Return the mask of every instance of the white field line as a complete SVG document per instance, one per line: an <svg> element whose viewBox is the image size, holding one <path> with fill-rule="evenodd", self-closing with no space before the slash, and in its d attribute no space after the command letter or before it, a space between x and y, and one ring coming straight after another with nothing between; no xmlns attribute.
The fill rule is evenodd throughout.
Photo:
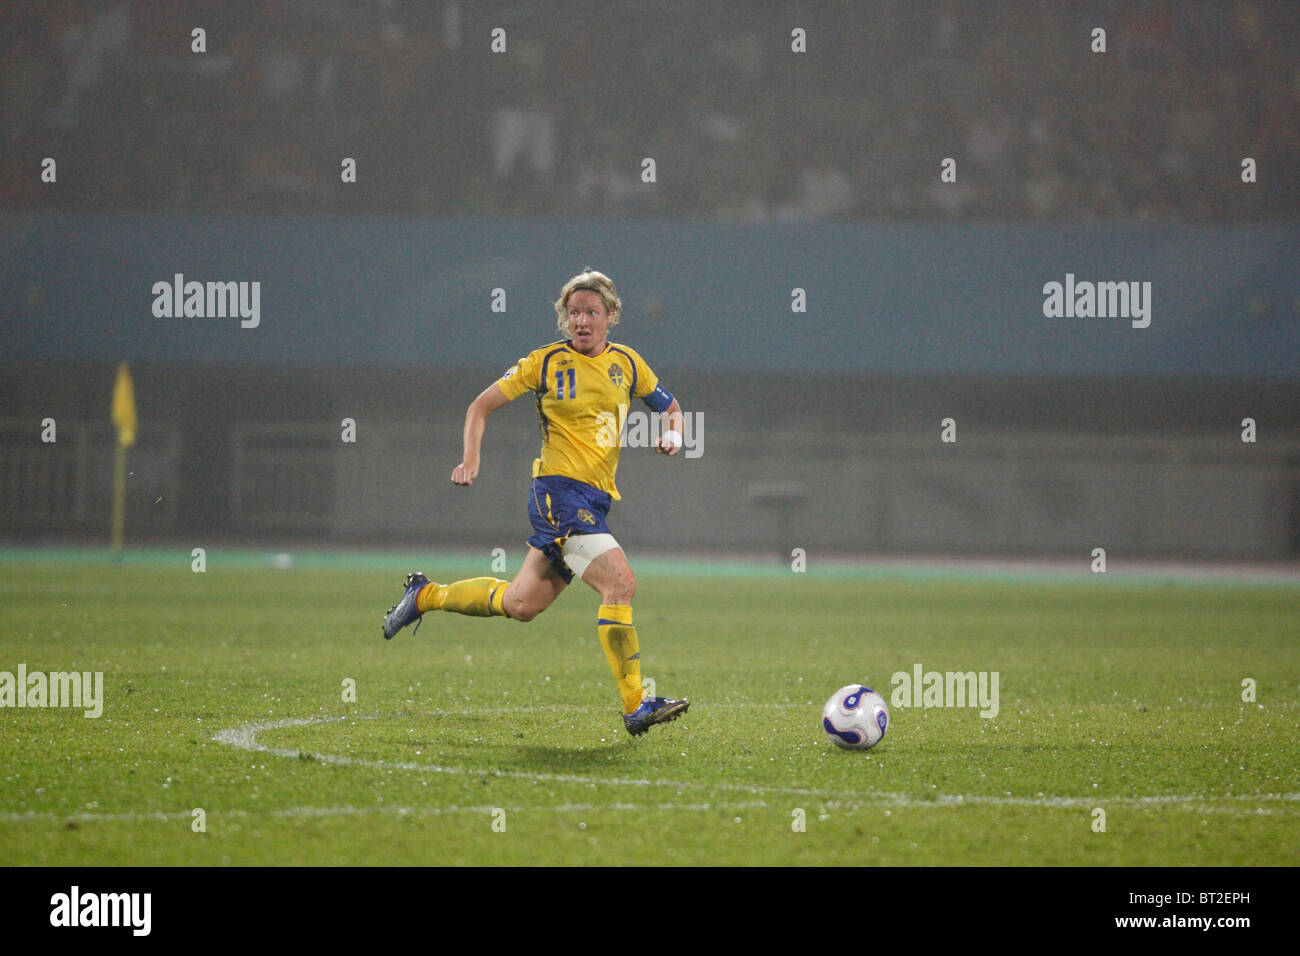
<svg viewBox="0 0 1300 956"><path fill-rule="evenodd" d="M735 811L766 808L770 805L762 800L726 804L710 803L637 803L587 804L573 803L550 806L519 806L503 805L427 807L388 806L366 807L343 806L325 807L302 806L260 811L242 809L214 810L206 816L210 820L237 818L278 818L287 819L377 815L401 817L412 816L418 817L463 814L489 815L498 809L514 815L532 812L579 813L674 811L700 812L711 811ZM153 822L192 821L192 813L188 811L166 812L78 812L66 814L30 811L0 813L0 823L40 823Z"/></svg>
<svg viewBox="0 0 1300 956"><path fill-rule="evenodd" d="M462 814L490 815L501 808L511 814L550 813L598 814L612 812L632 812L639 813L664 811L707 812L731 812L773 808L773 804L761 800L732 803L635 803L536 805L527 806L367 807L340 806L330 807L301 806L262 811L239 809L213 811L208 817L214 822L225 819L289 819L374 816L411 817L435 817ZM869 807L901 808L950 807L981 803L1017 804L1035 807L1110 806L1121 802L1113 800L1092 801L1046 800L1030 798L975 798L947 797L934 801L905 798L900 800L870 799L894 796L886 794L866 794L867 800L853 802L831 801L818 805L818 810L854 812ZM126 812L106 813L82 812L67 814L28 811L0 813L0 824L42 823L49 824L122 822L126 823L192 821L191 812ZM1166 801L1174 809L1206 813L1222 813L1258 816L1287 815L1292 808L1210 806L1180 801L1204 798L1158 797L1137 800ZM1259 797L1222 799L1249 799L1264 802L1295 799L1296 795L1267 795Z"/></svg>
<svg viewBox="0 0 1300 956"><path fill-rule="evenodd" d="M490 770L426 763L366 759L272 747L257 741L257 734L273 730L347 721L385 719L388 715L369 715L312 717L250 723L216 733L213 740L245 750L296 759L303 757L334 765L428 773L521 779L540 782L592 784L603 786L739 792L757 796L772 795L828 798L838 805L882 805L896 807L1019 806L1043 808L1118 806L1143 807L1172 807L1217 812L1263 812L1263 808L1217 807L1218 803L1294 803L1300 800L1300 793L1214 796L1198 795L1161 795L1137 797L1064 797L1039 794L1031 797L947 794L919 797L903 793L868 791L846 793L805 788L776 787L733 783L705 783L635 778L610 778L522 771ZM441 711L448 714L484 713L479 711Z"/></svg>
<svg viewBox="0 0 1300 956"><path fill-rule="evenodd" d="M809 789L719 783L715 784L632 778L606 778L518 771L498 771L431 764L362 759L273 747L257 742L256 735L265 731L346 721L386 719L415 715L404 714L328 716L249 723L219 732L212 740L241 749L294 759L306 757L322 763L379 769L627 787L711 791L738 791L743 793L825 798L814 804L820 810L856 811L865 808L950 808L968 806L1017 806L1031 808L1088 808L1120 806L1142 809L1176 809L1193 812L1263 815L1292 814L1300 793L1211 796L1205 795L1160 795L1133 797L994 796L937 794L926 797L879 791L839 793ZM760 799L727 803L697 802L658 802L566 803L557 805L409 807L301 806L261 811L238 809L212 811L210 818L292 819L355 816L437 816L457 814L490 814L498 808L511 813L543 812L574 813L680 811L711 812L765 809L782 805ZM0 823L170 822L193 819L191 812L66 812L0 812ZM500 707L437 713L453 715L481 715L485 713L517 713L521 708ZM579 711L597 708L583 706L549 705L526 708L530 710Z"/></svg>
<svg viewBox="0 0 1300 956"><path fill-rule="evenodd" d="M385 715L360 715L344 717L319 717L251 723L217 733L213 740L241 749L295 759L305 758L333 765L440 774L520 779L538 782L588 784L685 790L689 789L726 790L753 794L776 793L801 796L831 796L828 792L797 788L778 788L726 783L706 785L689 782L635 778L601 778L579 775L524 771L490 770L414 762L375 760L271 747L256 740L257 733L280 729L346 721L382 719Z"/></svg>

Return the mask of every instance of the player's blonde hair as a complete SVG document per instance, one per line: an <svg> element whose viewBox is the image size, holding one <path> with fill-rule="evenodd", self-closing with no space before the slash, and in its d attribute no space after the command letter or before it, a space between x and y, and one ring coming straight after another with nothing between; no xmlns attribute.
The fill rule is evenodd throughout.
<svg viewBox="0 0 1300 956"><path fill-rule="evenodd" d="M567 311L569 298L576 291L585 290L598 293L610 317L609 326L618 324L621 313L621 300L611 279L603 273L592 269L588 265L583 271L566 282L562 288L560 297L554 304L557 317L557 328L566 339L571 338Z"/></svg>

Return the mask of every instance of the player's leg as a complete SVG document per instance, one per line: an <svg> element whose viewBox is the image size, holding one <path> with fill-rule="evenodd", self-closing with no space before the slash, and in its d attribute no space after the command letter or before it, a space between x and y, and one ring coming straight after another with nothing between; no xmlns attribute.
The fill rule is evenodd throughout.
<svg viewBox="0 0 1300 956"><path fill-rule="evenodd" d="M504 616L527 622L545 609L567 586L566 578L541 551L530 547L523 565L511 582L488 576L467 579L444 585L433 582L419 571L407 575L406 592L402 600L388 611L384 624L384 636L390 639L405 625L422 620L423 613L438 610L474 616Z"/></svg>
<svg viewBox="0 0 1300 956"><path fill-rule="evenodd" d="M421 613L431 610L441 610L475 616L506 616L519 621L528 621L547 608L566 587L567 582L542 552L531 546L520 570L510 582L491 577L473 578L442 586L431 582L419 592L417 603Z"/></svg>
<svg viewBox="0 0 1300 956"><path fill-rule="evenodd" d="M602 602L598 614L598 634L621 697L625 726L634 736L643 733L652 725L674 719L689 708L689 701L644 696L641 680L639 638L633 622L631 603L636 591L636 580L624 551L610 534L575 535L564 543L565 562L590 586L600 594Z"/></svg>
<svg viewBox="0 0 1300 956"><path fill-rule="evenodd" d="M506 615L518 621L529 621L546 609L565 588L569 582L542 551L530 546L521 569L503 592L503 605Z"/></svg>
<svg viewBox="0 0 1300 956"><path fill-rule="evenodd" d="M599 593L603 603L630 606L636 591L636 580L625 553L611 535L580 535L569 539L575 545L571 549L566 541L566 559L572 567L588 554L594 554L582 570L574 569L586 583Z"/></svg>
<svg viewBox="0 0 1300 956"><path fill-rule="evenodd" d="M559 542L565 536L554 519L552 498L544 486L538 491L539 479L534 479L530 488L529 513L534 533L528 540L530 549L519 572L511 582L492 577L478 577L443 585L431 581L421 573L407 574L405 594L400 602L388 611L384 623L384 637L388 639L409 623L421 621L424 612L439 610L475 616L507 616L526 622L546 608L572 579L572 572L563 560Z"/></svg>
<svg viewBox="0 0 1300 956"><path fill-rule="evenodd" d="M641 681L639 639L633 623L631 602L635 594L636 582L625 554L610 535L584 535L571 538L566 559L583 580L601 596L597 623L599 639L619 690L624 715L634 713L642 702L643 692Z"/></svg>
<svg viewBox="0 0 1300 956"><path fill-rule="evenodd" d="M422 572L413 572L406 575L404 595L398 603L389 609L384 619L383 632L385 639L391 639L403 627L414 622L418 631L424 613L431 610L444 610L476 616L505 616L502 600L508 582L494 577L478 577L443 585L431 581Z"/></svg>
<svg viewBox="0 0 1300 956"><path fill-rule="evenodd" d="M422 614L429 611L440 610L472 616L506 616L503 605L504 592L508 584L505 580L488 576L482 576L463 580L444 585L433 582L426 583L417 594L417 610Z"/></svg>

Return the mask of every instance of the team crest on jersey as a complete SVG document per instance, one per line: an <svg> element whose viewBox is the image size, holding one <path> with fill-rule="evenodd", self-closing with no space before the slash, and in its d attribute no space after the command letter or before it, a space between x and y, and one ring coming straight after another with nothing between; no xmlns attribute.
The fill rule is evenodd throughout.
<svg viewBox="0 0 1300 956"><path fill-rule="evenodd" d="M608 374L612 382L616 385L621 385L624 377L623 369L617 364L612 364L608 370Z"/></svg>
<svg viewBox="0 0 1300 956"><path fill-rule="evenodd" d="M577 517L582 521L590 525L594 525L596 523L594 515L588 510L583 508L579 508L576 513Z"/></svg>

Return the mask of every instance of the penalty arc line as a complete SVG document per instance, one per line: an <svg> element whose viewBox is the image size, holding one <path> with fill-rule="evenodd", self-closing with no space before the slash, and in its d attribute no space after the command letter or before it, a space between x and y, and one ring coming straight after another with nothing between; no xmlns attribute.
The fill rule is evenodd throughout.
<svg viewBox="0 0 1300 956"><path fill-rule="evenodd" d="M947 794L919 797L897 792L861 791L846 794L825 790L728 783L712 783L634 778L607 778L528 771L492 770L410 762L357 758L269 746L255 739L261 732L347 721L387 719L395 715L368 715L297 718L250 723L218 732L212 740L240 749L293 759L305 758L330 765L479 777L495 777L553 783L595 784L603 786L739 792L757 796L770 795L822 797L841 805L871 804L898 807L1020 806L1046 808L1095 807L1101 806L1170 807L1208 812L1232 812L1259 813L1272 811L1213 805L1221 801L1275 803L1300 801L1300 793L1210 796L1202 795L1161 795L1130 797L1057 797L1042 795L1030 797ZM444 715L461 712L443 711Z"/></svg>
<svg viewBox="0 0 1300 956"><path fill-rule="evenodd" d="M800 796L836 796L830 792L796 788L767 787L737 784L703 784L690 782L636 778L602 778L571 774L560 774L530 771L491 770L434 764L366 759L272 747L257 741L256 734L266 731L354 720L376 720L392 715L299 718L246 724L217 733L212 740L241 749L294 759L308 759L331 765L480 777L495 777L554 783L596 784L600 785L674 789L726 790L754 794L775 793Z"/></svg>

